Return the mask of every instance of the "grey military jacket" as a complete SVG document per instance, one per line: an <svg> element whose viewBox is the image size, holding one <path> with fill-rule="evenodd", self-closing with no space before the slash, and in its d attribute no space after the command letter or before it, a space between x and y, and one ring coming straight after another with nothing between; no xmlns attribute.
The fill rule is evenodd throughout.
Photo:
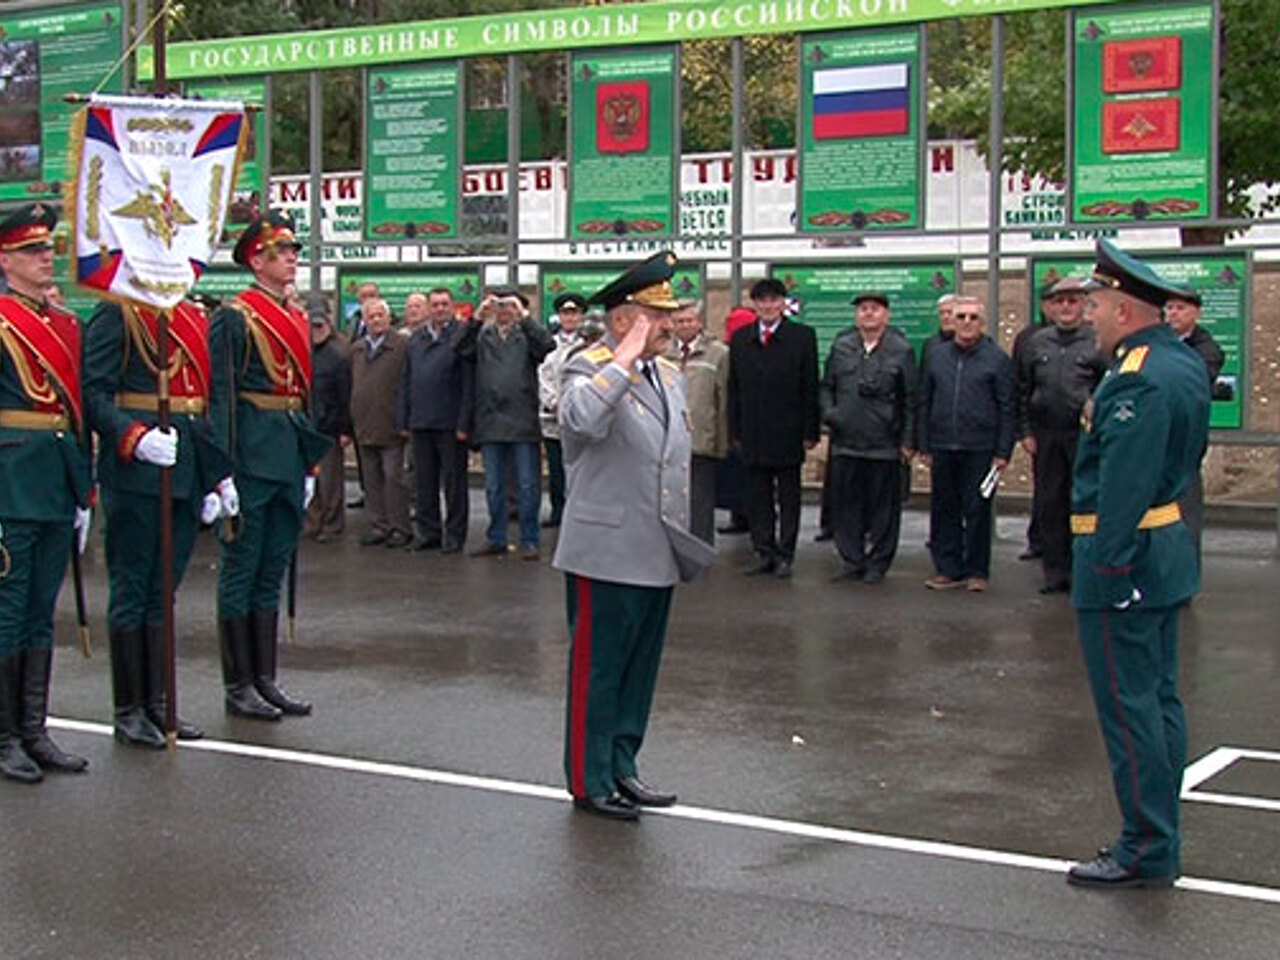
<svg viewBox="0 0 1280 960"><path fill-rule="evenodd" d="M692 579L714 559L714 549L688 532L691 443L690 423L680 371L670 360L654 359L662 384L661 396L639 372L626 371L614 363L611 340L569 358L562 371L559 418L567 479L567 499L553 566L567 572L599 580L637 586L666 587Z"/></svg>

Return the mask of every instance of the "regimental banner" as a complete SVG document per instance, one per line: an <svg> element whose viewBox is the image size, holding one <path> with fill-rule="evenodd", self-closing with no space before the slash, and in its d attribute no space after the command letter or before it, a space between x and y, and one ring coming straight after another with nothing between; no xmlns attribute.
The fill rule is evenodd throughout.
<svg viewBox="0 0 1280 960"><path fill-rule="evenodd" d="M268 141L268 119L264 108L248 112L249 124L245 148L241 160L239 175L234 187L235 195L227 215L222 239L224 243L234 243L253 219L267 206L268 175L264 164L266 145ZM207 82L186 85L185 94L194 99L224 100L265 107L267 96L267 83L261 79L246 79L233 82ZM264 154L259 154L260 144Z"/></svg>
<svg viewBox="0 0 1280 960"><path fill-rule="evenodd" d="M540 320L547 321L554 312L553 303L561 294L576 293L587 299L619 276L627 264L602 265L571 264L545 264L540 270L539 289ZM679 261L671 281L674 296L679 300L703 300L706 286L702 263Z"/></svg>
<svg viewBox="0 0 1280 960"><path fill-rule="evenodd" d="M462 107L460 63L452 61L431 65L370 69L366 76L365 149L365 239L376 241L447 239L459 236Z"/></svg>
<svg viewBox="0 0 1280 960"><path fill-rule="evenodd" d="M452 294L457 314L471 317L477 307L482 286L481 265L435 268L409 263L402 263L385 268L359 267L338 269L339 310L338 325L342 331L351 331L359 314L360 305L357 295L361 287L367 284L376 285L378 296L386 301L397 324L402 323L405 299L412 293L426 294L434 288L447 288Z"/></svg>
<svg viewBox="0 0 1280 960"><path fill-rule="evenodd" d="M121 56L123 31L122 3L112 2L6 12L0 8L0 202L21 202L59 198L68 165L68 137L74 109L63 97L96 90ZM103 89L113 93L123 89L120 71L109 77Z"/></svg>
<svg viewBox="0 0 1280 960"><path fill-rule="evenodd" d="M779 262L768 266L769 275L782 281L799 307L799 320L813 328L818 336L820 360L823 365L836 335L853 327L855 309L851 302L854 295L860 292L881 292L888 296L890 303L890 323L903 333L916 351L918 361L922 343L937 330L937 300L941 295L957 292L958 264L954 259L879 261L873 264L843 263L820 264Z"/></svg>
<svg viewBox="0 0 1280 960"><path fill-rule="evenodd" d="M568 233L569 239L596 240L615 238L667 238L676 233L680 157L677 100L679 77L678 51L675 47L666 46L631 50L576 52L571 56Z"/></svg>
<svg viewBox="0 0 1280 960"><path fill-rule="evenodd" d="M1224 353L1224 365L1213 386L1210 427L1214 429L1239 429L1243 427L1247 386L1245 346L1246 322L1251 312L1251 264L1248 252L1194 251L1184 254L1137 254L1167 281L1194 289L1202 297L1202 312L1197 324L1210 333ZM1092 274L1093 258L1083 257L1037 258L1030 259L1031 291L1038 291L1044 284L1068 277L1086 279ZM1032 292L1031 311L1039 309Z"/></svg>
<svg viewBox="0 0 1280 960"><path fill-rule="evenodd" d="M811 35L800 38L798 231L803 234L855 230L917 229L923 227L924 34L920 27L905 30Z"/></svg>
<svg viewBox="0 0 1280 960"><path fill-rule="evenodd" d="M1069 218L1074 224L1123 223L1144 220L1199 220L1217 215L1211 208L1213 107L1217 86L1214 68L1215 18L1212 4L1169 4L1123 9L1092 9L1071 13L1070 71L1072 112L1069 149L1070 191Z"/></svg>
<svg viewBox="0 0 1280 960"><path fill-rule="evenodd" d="M97 296L131 301L163 309L175 305L193 287L215 251L232 197L248 124L242 104L231 102L96 96L77 113L70 146L76 159L69 202L73 212L73 275L76 282Z"/></svg>

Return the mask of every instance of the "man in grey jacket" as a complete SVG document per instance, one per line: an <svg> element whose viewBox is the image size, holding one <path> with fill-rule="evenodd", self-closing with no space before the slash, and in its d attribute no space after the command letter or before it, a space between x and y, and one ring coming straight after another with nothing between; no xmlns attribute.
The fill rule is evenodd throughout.
<svg viewBox="0 0 1280 960"><path fill-rule="evenodd" d="M713 548L687 531L690 448L689 420L679 370L661 355L672 339L669 312L677 307L670 286L676 258L667 251L633 267L591 299L608 310L606 340L572 357L564 367L559 412L568 481L568 497L554 564L566 574L570 641L564 772L577 809L612 819L636 819L641 806L670 806L677 797L651 788L638 778L636 758L643 742L663 645L674 583L692 578L715 557Z"/></svg>

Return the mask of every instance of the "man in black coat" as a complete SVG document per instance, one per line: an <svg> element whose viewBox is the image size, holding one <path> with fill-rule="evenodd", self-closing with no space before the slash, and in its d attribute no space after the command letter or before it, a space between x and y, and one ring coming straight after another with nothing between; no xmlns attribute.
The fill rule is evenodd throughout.
<svg viewBox="0 0 1280 960"><path fill-rule="evenodd" d="M317 293L308 300L313 349L312 359L313 375L312 397L314 422L317 430L333 439L334 444L318 464L316 494L307 510L305 533L320 542L329 542L342 533L345 523L345 448L349 445L352 432L350 416L351 372L349 346L342 335L334 331L327 297Z"/></svg>
<svg viewBox="0 0 1280 960"><path fill-rule="evenodd" d="M773 574L781 578L790 577L799 527L802 464L807 450L812 449L819 437L817 340L811 328L783 317L787 288L773 278L757 281L750 294L759 320L736 331L730 346L729 416L731 442L740 449L748 468L748 511L752 544L760 560L745 572L749 575Z"/></svg>
<svg viewBox="0 0 1280 960"><path fill-rule="evenodd" d="M465 543L469 517L467 481L467 446L471 431L474 365L461 358L453 347L462 329L454 318L454 303L449 289L437 288L427 292L427 321L411 336L398 397L398 428L411 433L416 483L416 531L410 550L440 549L442 553L457 553ZM440 503L442 492L445 503L445 519L442 525Z"/></svg>

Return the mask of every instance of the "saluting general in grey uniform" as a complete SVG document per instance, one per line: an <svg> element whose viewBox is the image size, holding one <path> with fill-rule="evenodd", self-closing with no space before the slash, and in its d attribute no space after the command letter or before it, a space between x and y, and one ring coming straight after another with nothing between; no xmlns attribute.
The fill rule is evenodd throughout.
<svg viewBox="0 0 1280 960"><path fill-rule="evenodd" d="M640 806L669 806L677 798L646 786L637 776L636 757L643 743L675 583L691 579L715 557L713 548L688 532L691 443L690 424L679 367L661 355L671 340L670 312L678 308L669 285L675 262L674 254L663 253L635 266L591 298L608 310L605 341L572 357L563 368L559 416L567 475L567 499L554 565L566 573L570 645L564 768L577 808L614 819L636 819Z"/></svg>

